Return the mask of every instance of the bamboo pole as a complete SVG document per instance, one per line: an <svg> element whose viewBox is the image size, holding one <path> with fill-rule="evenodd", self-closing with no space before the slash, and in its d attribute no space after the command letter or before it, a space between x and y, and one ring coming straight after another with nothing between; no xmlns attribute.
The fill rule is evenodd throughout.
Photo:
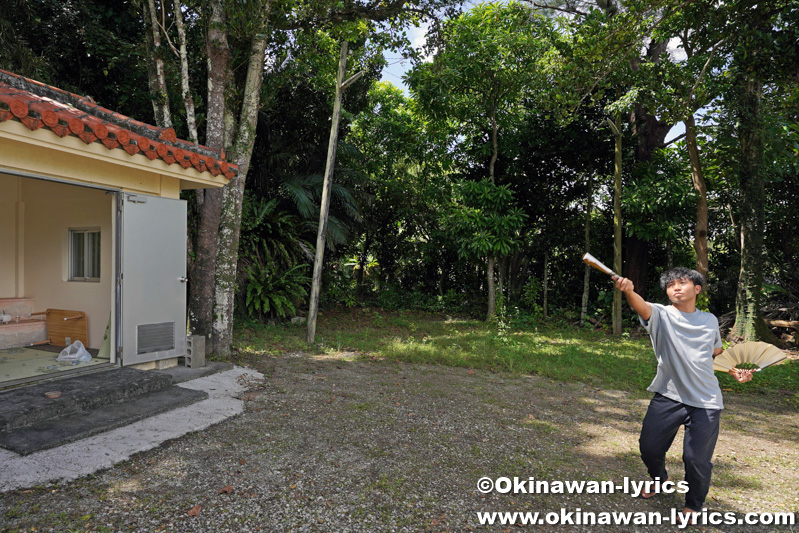
<svg viewBox="0 0 799 533"><path fill-rule="evenodd" d="M622 273L622 221L621 204L622 182L622 137L620 116L616 114L615 121L607 120L614 134L615 140L614 175L614 261L613 270L618 273ZM619 336L622 332L622 316L621 318L622 306L621 293L617 288L614 292L612 312L613 333Z"/></svg>
<svg viewBox="0 0 799 533"><path fill-rule="evenodd" d="M588 192L586 200L585 225L584 228L584 253L590 253L590 247L591 214L593 202L593 174L588 174ZM590 285L590 273L591 267L586 264L584 270L583 291L580 324L584 326L586 319L589 299Z"/></svg>
<svg viewBox="0 0 799 533"><path fill-rule="evenodd" d="M308 317L308 327L306 340L308 344L314 344L315 336L324 254L332 182L338 139L341 104L342 87L346 65L348 45L344 40L341 45L341 51L338 69L335 98L330 136L320 209L320 216L318 230Z"/></svg>

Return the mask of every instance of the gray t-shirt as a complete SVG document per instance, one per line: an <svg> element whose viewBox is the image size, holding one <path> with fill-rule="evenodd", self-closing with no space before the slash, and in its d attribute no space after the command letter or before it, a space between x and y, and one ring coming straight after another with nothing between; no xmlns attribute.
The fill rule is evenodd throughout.
<svg viewBox="0 0 799 533"><path fill-rule="evenodd" d="M685 313L672 306L666 306L659 304L651 304L652 312L650 319L646 321L639 317L641 323L650 335L655 354L658 362L657 373L648 390L690 406L708 409L723 409L723 402L720 388L713 369L713 349L722 347L718 321L713 314L697 310L692 313Z"/></svg>

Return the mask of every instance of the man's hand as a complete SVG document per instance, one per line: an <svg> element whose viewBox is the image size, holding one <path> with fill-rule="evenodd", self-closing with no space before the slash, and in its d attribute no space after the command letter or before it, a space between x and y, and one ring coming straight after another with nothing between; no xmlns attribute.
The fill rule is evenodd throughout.
<svg viewBox="0 0 799 533"><path fill-rule="evenodd" d="M731 368L728 372L736 381L740 383L744 383L752 380L753 376L753 370L744 370L736 368Z"/></svg>
<svg viewBox="0 0 799 533"><path fill-rule="evenodd" d="M621 292L626 293L630 291L634 291L634 285L632 281L628 278L621 277L619 276L614 277L616 289L617 287Z"/></svg>
<svg viewBox="0 0 799 533"><path fill-rule="evenodd" d="M634 290L634 283L628 278L626 278L619 276L614 277L616 288L623 292L628 303L639 315L643 320L647 321L651 318L652 310L651 305L648 303L639 295Z"/></svg>

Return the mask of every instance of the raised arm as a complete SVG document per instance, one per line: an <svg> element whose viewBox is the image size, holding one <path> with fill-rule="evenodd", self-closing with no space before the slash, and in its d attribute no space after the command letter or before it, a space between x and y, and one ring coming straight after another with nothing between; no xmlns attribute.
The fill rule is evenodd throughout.
<svg viewBox="0 0 799 533"><path fill-rule="evenodd" d="M630 279L622 277L615 277L616 287L624 293L627 301L631 308L636 311L641 318L647 322L650 318L652 313L652 309L650 304L646 302L643 298L634 291L634 284Z"/></svg>

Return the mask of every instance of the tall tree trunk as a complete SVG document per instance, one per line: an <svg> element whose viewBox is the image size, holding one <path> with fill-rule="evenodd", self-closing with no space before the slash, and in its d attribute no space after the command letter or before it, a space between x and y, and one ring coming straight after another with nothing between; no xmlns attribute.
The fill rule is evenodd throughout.
<svg viewBox="0 0 799 533"><path fill-rule="evenodd" d="M213 341L216 352L223 355L230 354L232 342L238 251L243 199L247 173L249 168L255 141L258 116L260 109L260 97L264 75L264 60L267 43L267 33L265 28L252 38L248 68L242 104L233 151L238 170L236 177L230 181L223 191L222 209L218 236L217 257L215 272L215 313L213 325Z"/></svg>
<svg viewBox="0 0 799 533"><path fill-rule="evenodd" d="M199 144L196 122L194 101L191 93L188 66L188 57L186 43L186 36L182 9L180 0L174 0L174 10L179 42L179 54L181 69L181 83L182 97L186 112L186 116L189 138L195 144Z"/></svg>
<svg viewBox="0 0 799 533"><path fill-rule="evenodd" d="M776 340L763 320L761 313L761 295L763 280L763 259L765 189L763 171L764 126L762 122L761 111L762 82L743 73L736 89L736 108L740 157L738 174L740 186L739 214L741 257L741 263L736 303L736 321L729 335L731 341L767 340L772 342Z"/></svg>
<svg viewBox="0 0 799 533"><path fill-rule="evenodd" d="M665 146L665 139L673 124L658 120L643 105L637 105L632 118L633 130L636 140L634 149L635 167L637 169L650 162L655 151ZM625 254L627 267L622 274L632 280L637 292L646 299L647 287L649 242L634 237L630 237L626 239L627 247ZM665 43L661 43L652 49L656 52L665 50Z"/></svg>
<svg viewBox="0 0 799 533"><path fill-rule="evenodd" d="M588 188L586 200L584 232L584 253L590 253L590 242L591 214L593 202L593 173L588 176ZM590 287L590 273L591 267L586 264L584 268L584 278L580 322L584 326L587 315Z"/></svg>
<svg viewBox="0 0 799 533"><path fill-rule="evenodd" d="M494 278L494 271L495 259L492 255L488 260L487 273L488 304L487 315L487 320L491 320L494 316L496 312L496 298ZM495 184L495 164L498 157L498 139L497 141L498 127L495 109L491 110L491 129L492 154L489 164L489 176L492 184Z"/></svg>
<svg viewBox="0 0 799 533"><path fill-rule="evenodd" d="M487 315L486 319L490 320L495 316L496 312L495 291L494 275L495 257L489 256L487 264L487 286L488 292Z"/></svg>
<svg viewBox="0 0 799 533"><path fill-rule="evenodd" d="M491 129L492 155L489 164L489 175L492 183L495 183L495 167L498 156L498 125L496 119L496 110L492 108L491 113Z"/></svg>
<svg viewBox="0 0 799 533"><path fill-rule="evenodd" d="M155 0L147 0L147 9L149 13L151 34L153 71L154 75L150 79L150 88L152 103L157 125L166 128L171 128L172 126L164 64L161 37L161 31L162 25L158 19L158 12L155 4Z"/></svg>
<svg viewBox="0 0 799 533"><path fill-rule="evenodd" d="M644 299L647 291L646 283L647 279L648 267L649 243L646 241L635 236L628 235L623 238L624 258L624 271L622 275L632 279L636 290Z"/></svg>
<svg viewBox="0 0 799 533"><path fill-rule="evenodd" d="M548 318L548 294L550 271L550 255L549 251L545 251L544 260L543 288L543 314L544 318Z"/></svg>
<svg viewBox="0 0 799 533"><path fill-rule="evenodd" d="M306 337L306 342L312 345L315 341L315 336L323 266L327 230L329 207L332 190L332 184L339 134L339 124L341 112L342 85L344 81L347 60L348 44L345 39L341 44L337 76L336 89L326 165L320 209L320 216L317 234L316 249L313 272L311 292L309 303L308 322Z"/></svg>
<svg viewBox="0 0 799 533"><path fill-rule="evenodd" d="M607 121L611 124L614 135L615 142L614 157L614 197L613 201L614 209L614 265L613 270L618 273L622 272L622 219L621 204L622 182L622 137L620 116L616 115L615 122ZM621 292L616 288L614 292L612 312L612 325L614 334L619 335L622 333L622 309Z"/></svg>
<svg viewBox="0 0 799 533"><path fill-rule="evenodd" d="M522 298L525 286L527 281L529 270L530 257L526 249L522 248L513 252L509 266L508 279L508 290L511 300L518 302Z"/></svg>
<svg viewBox="0 0 799 533"><path fill-rule="evenodd" d="M709 270L707 237L708 233L708 212L707 189L700 160L696 134L696 127L694 115L690 114L685 120L686 134L686 144L690 160L693 185L699 196L696 209L696 222L694 234L694 247L697 258L696 269L707 280Z"/></svg>
<svg viewBox="0 0 799 533"><path fill-rule="evenodd" d="M206 336L206 350L209 354L215 351L212 332L216 257L217 253L217 238L220 222L223 191L219 188L212 188L204 191L197 191L198 216L196 240L194 247L195 256L190 273L189 298L189 320L191 333ZM224 27L226 19L222 0L213 0L210 4L211 13L207 32L208 80L206 145L214 150L223 151L229 140L226 129L229 114L225 91L232 78L230 65L231 53Z"/></svg>

